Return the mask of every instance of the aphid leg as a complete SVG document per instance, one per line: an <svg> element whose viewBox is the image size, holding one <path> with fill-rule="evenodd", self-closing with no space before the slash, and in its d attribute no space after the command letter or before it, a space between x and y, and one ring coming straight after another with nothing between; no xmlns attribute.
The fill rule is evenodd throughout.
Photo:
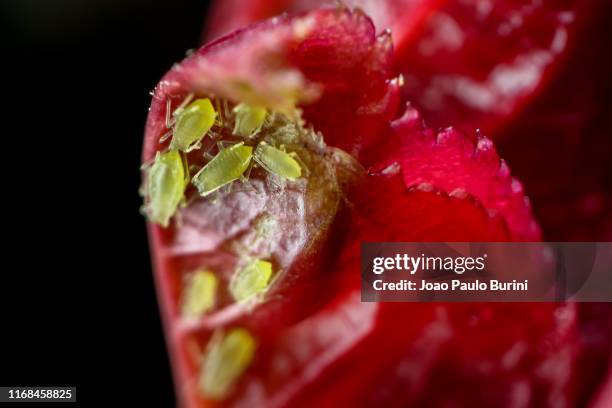
<svg viewBox="0 0 612 408"><path fill-rule="evenodd" d="M214 130L210 129L212 130L209 130L208 134L212 140L216 140L220 138L221 137L220 133L218 133Z"/></svg>
<svg viewBox="0 0 612 408"><path fill-rule="evenodd" d="M297 108L290 113L290 120L295 123L299 136L302 137L304 136L304 122L302 118L302 113L301 109Z"/></svg>
<svg viewBox="0 0 612 408"><path fill-rule="evenodd" d="M173 113L173 116L176 117L181 114L185 107L191 102L195 95L194 93L191 93L187 95L187 96L175 110Z"/></svg>
<svg viewBox="0 0 612 408"><path fill-rule="evenodd" d="M153 165L155 161L157 156L156 156L145 162L140 166L140 170L145 170L149 168ZM162 154L168 151L169 150L168 148L164 148L164 149L158 151L159 154Z"/></svg>
<svg viewBox="0 0 612 408"><path fill-rule="evenodd" d="M239 178L241 182L244 187L244 191L255 191L255 189L250 182L250 178L251 172L255 164L255 163L252 159L247 169L244 174Z"/></svg>
<svg viewBox="0 0 612 408"><path fill-rule="evenodd" d="M227 100L223 100L223 110L226 118L229 118L231 114L230 111L229 106Z"/></svg>
<svg viewBox="0 0 612 408"><path fill-rule="evenodd" d="M272 176L267 178L270 180L271 180L272 184L278 188L279 190L283 190L285 185L281 184L281 178L276 176L277 175L270 175Z"/></svg>
<svg viewBox="0 0 612 408"><path fill-rule="evenodd" d="M172 129L169 129L167 132L162 135L159 139L159 143L162 143L169 139L172 135L173 132Z"/></svg>
<svg viewBox="0 0 612 408"><path fill-rule="evenodd" d="M254 165L254 161L252 160L251 160L245 172L241 177L241 181L242 179L244 184L245 183L249 181L251 173L252 170Z"/></svg>
<svg viewBox="0 0 612 408"><path fill-rule="evenodd" d="M281 269L274 274L273 275L268 284L268 287L266 288L266 292L269 291L280 279L282 275L283 277L283 272Z"/></svg>
<svg viewBox="0 0 612 408"><path fill-rule="evenodd" d="M209 144L205 151L204 149L203 156L204 158L209 161L213 159L214 157L214 156L211 152L213 148L216 145L213 143L211 144Z"/></svg>
<svg viewBox="0 0 612 408"><path fill-rule="evenodd" d="M227 195L231 194L232 190L233 192L233 187L235 183L229 183L229 184L225 186L225 189L224 194Z"/></svg>
<svg viewBox="0 0 612 408"><path fill-rule="evenodd" d="M147 161L140 166L140 170L146 170L151 167L155 160L155 158L154 158Z"/></svg>
<svg viewBox="0 0 612 408"><path fill-rule="evenodd" d="M179 229L183 227L184 223L184 219L181 211L177 211L174 215L173 220L174 218L175 225L177 229Z"/></svg>
<svg viewBox="0 0 612 408"><path fill-rule="evenodd" d="M201 139L199 140L191 146L185 150L186 153L191 152L191 151L200 149L202 147L202 143Z"/></svg>
<svg viewBox="0 0 612 408"><path fill-rule="evenodd" d="M193 202L197 200L200 197L196 194L191 194L190 197L185 200L184 206L186 207L190 206Z"/></svg>
<svg viewBox="0 0 612 408"><path fill-rule="evenodd" d="M181 153L181 158L185 175L185 182L188 186L191 175L190 177L191 172L190 167L188 163L188 158L186 153ZM184 201L184 196L183 199Z"/></svg>
<svg viewBox="0 0 612 408"><path fill-rule="evenodd" d="M265 117L264 122L266 126L270 126L273 125L276 120L276 111L272 111Z"/></svg>
<svg viewBox="0 0 612 408"><path fill-rule="evenodd" d="M214 192L209 196L210 198L210 202L215 205L218 205L216 204L220 203L220 190L218 190Z"/></svg>
<svg viewBox="0 0 612 408"><path fill-rule="evenodd" d="M236 142L232 141L224 140L220 140L218 141L217 142L217 146L219 150L220 151L224 150L228 147L236 144Z"/></svg>
<svg viewBox="0 0 612 408"><path fill-rule="evenodd" d="M306 177L310 175L310 171L308 167L296 152L287 153L288 155L296 160L302 169L306 173Z"/></svg>
<svg viewBox="0 0 612 408"><path fill-rule="evenodd" d="M171 99L167 97L166 106L165 125L167 129L171 129L173 124L171 124Z"/></svg>
<svg viewBox="0 0 612 408"><path fill-rule="evenodd" d="M215 104L216 112L218 112L216 123L222 130L225 126L225 117L226 117L222 109L221 108L221 104L219 98L215 98Z"/></svg>
<svg viewBox="0 0 612 408"><path fill-rule="evenodd" d="M206 150L205 152L204 150L203 156L205 159L209 161L213 159L214 157L214 156L211 152L212 149L214 145L210 145Z"/></svg>
<svg viewBox="0 0 612 408"><path fill-rule="evenodd" d="M269 173L269 175L266 179L271 181L274 185L280 189L284 188L283 187L278 181L279 178L274 175L273 173ZM265 169L266 169L266 166L260 161L258 157L254 155L253 157L253 161L257 162L258 165Z"/></svg>

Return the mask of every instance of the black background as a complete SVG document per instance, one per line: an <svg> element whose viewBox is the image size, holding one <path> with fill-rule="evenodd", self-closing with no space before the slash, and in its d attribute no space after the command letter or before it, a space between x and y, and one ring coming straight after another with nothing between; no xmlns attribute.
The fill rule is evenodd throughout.
<svg viewBox="0 0 612 408"><path fill-rule="evenodd" d="M156 302L143 217L138 212L141 200L137 192L140 181L139 164L143 130L151 91L164 72L189 49L198 46L208 7L206 0L178 0L154 3L143 0L3 0L0 21L3 32L2 71L2 215L2 266L0 272L0 386L76 385L78 400L83 403L107 401L116 406L122 400L140 405L173 406L174 400L171 376Z"/></svg>

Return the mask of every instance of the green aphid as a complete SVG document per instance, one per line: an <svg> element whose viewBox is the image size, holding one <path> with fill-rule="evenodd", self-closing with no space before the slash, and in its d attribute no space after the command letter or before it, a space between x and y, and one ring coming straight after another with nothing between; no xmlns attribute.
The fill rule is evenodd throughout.
<svg viewBox="0 0 612 408"><path fill-rule="evenodd" d="M249 137L258 133L265 121L267 115L267 111L265 108L256 106L250 106L242 103L234 107L233 111L235 115L235 124L233 134L243 137Z"/></svg>
<svg viewBox="0 0 612 408"><path fill-rule="evenodd" d="M180 110L178 114L172 131L173 135L169 148L187 152L199 146L199 141L204 137L214 124L216 116L216 113L211 102L208 98L203 98L194 101L186 107Z"/></svg>
<svg viewBox="0 0 612 408"><path fill-rule="evenodd" d="M150 220L167 228L170 219L174 214L178 206L183 199L187 182L185 165L179 151L172 150L164 153L157 152L154 162L148 170L148 176L146 189L148 198L147 203L146 212Z"/></svg>
<svg viewBox="0 0 612 408"><path fill-rule="evenodd" d="M246 146L241 142L222 150L193 177L192 182L199 192L201 196L207 196L222 187L240 178L247 169L251 161L253 148L250 146Z"/></svg>
<svg viewBox="0 0 612 408"><path fill-rule="evenodd" d="M253 337L247 330L240 328L230 330L226 335L216 331L210 342L201 367L199 382L198 381L199 388L205 397L215 400L220 400L227 396L236 382L249 366L251 364L256 348L256 343Z"/></svg>
<svg viewBox="0 0 612 408"><path fill-rule="evenodd" d="M198 317L204 314L213 308L215 303L218 284L218 280L214 273L206 270L199 270L190 275L185 285L182 297L182 312L185 317Z"/></svg>
<svg viewBox="0 0 612 408"><path fill-rule="evenodd" d="M268 288L272 272L272 265L270 262L261 260L255 260L243 268L236 271L230 283L230 291L235 300L240 301L246 301L263 292Z"/></svg>
<svg viewBox="0 0 612 408"><path fill-rule="evenodd" d="M302 173L301 166L295 158L297 155L294 153L287 153L284 151L276 148L262 141L256 148L253 157L256 162L269 172L277 175L280 177L294 180L300 177Z"/></svg>

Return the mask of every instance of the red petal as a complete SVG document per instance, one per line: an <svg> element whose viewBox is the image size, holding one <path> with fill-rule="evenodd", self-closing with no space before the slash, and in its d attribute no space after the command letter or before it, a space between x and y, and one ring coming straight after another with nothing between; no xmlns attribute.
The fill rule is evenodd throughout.
<svg viewBox="0 0 612 408"><path fill-rule="evenodd" d="M541 90L562 61L577 29L576 17L581 11L582 1L545 1L534 4L531 0L483 2L475 1L449 1L434 14L418 37L398 58L406 79L407 97L422 109L425 117L435 126L446 126L450 124L469 131L479 128L489 133L503 122L508 121L513 113Z"/></svg>
<svg viewBox="0 0 612 408"><path fill-rule="evenodd" d="M304 117L309 125L322 132L327 143L357 155L361 149L368 144L397 112L399 99L398 83L391 80L391 40L387 34L376 36L371 20L362 13L343 10L319 10L314 12L290 17L280 17L240 30L203 47L167 73L156 88L147 123L144 160L150 160L159 148L158 140L165 132L166 101L169 97L175 106L190 92L216 95L235 102L248 102L287 111L295 102L304 110Z"/></svg>
<svg viewBox="0 0 612 408"><path fill-rule="evenodd" d="M572 403L574 397L569 376L576 354L574 306L514 304L478 305L359 303L359 244L364 241L507 240L509 236L502 219L490 216L472 197L456 198L428 188L406 190L400 175L371 175L350 195L353 223L334 272L317 285L322 289L331 288L338 292L335 298L314 315L271 335L268 329L253 328L267 338L261 346L257 364L250 370L233 402L251 405L311 406L322 403L339 406L418 406L434 401L438 404L489 405L494 402L504 407L521 403L542 406ZM312 290L313 299L319 293ZM262 321L253 315L252 321Z"/></svg>
<svg viewBox="0 0 612 408"><path fill-rule="evenodd" d="M206 32L206 38L211 39L225 34L252 22L262 20L286 12L300 12L333 5L331 0L224 0L215 2L211 14ZM395 45L400 48L414 35L430 14L434 11L436 7L449 0L348 0L341 3L351 8L359 8L371 17L379 30L392 29Z"/></svg>
<svg viewBox="0 0 612 408"><path fill-rule="evenodd" d="M351 202L355 209L354 221L359 235L358 240L364 242L384 242L388 241L403 242L429 242L444 241L448 242L489 241L507 241L511 238L504 219L487 211L476 198L468 194L450 195L428 183L417 185L407 189L400 175L389 176L381 175L371 175L356 188Z"/></svg>
<svg viewBox="0 0 612 408"><path fill-rule="evenodd" d="M610 47L609 32L612 21L612 3L605 1L591 1L593 18L589 20L588 30L580 37L580 46L572 52L554 84L497 136L496 140L505 158L511 163L514 173L523 181L533 201L534 209L545 232L545 239L553 241L612 241L612 175L610 162L612 147L612 128L610 99L612 60L606 56Z"/></svg>
<svg viewBox="0 0 612 408"><path fill-rule="evenodd" d="M492 141L485 137L480 136L470 137L453 128L448 128L436 133L431 129L424 127L418 113L409 106L404 116L393 123L393 129L402 147L397 159L401 166L406 186L428 183L456 195L468 193L477 198L487 210L498 212L505 220L512 234L513 240L537 241L541 239L540 230L531 213L530 205L520 182L512 177L508 167L496 152Z"/></svg>
<svg viewBox="0 0 612 408"><path fill-rule="evenodd" d="M435 0L347 0L347 6L360 8L370 15L379 29L392 29L398 64L406 79L406 96L421 109L428 120L436 126L452 125L471 131L478 128L490 133L504 123L528 101L540 92L566 56L566 51L589 15L587 2L580 0L546 1L535 4L530 0L499 0L494 2ZM208 34L210 38L245 24L288 11L293 12L313 9L330 3L326 1L280 0L272 1L250 0L246 1L218 1L212 15Z"/></svg>

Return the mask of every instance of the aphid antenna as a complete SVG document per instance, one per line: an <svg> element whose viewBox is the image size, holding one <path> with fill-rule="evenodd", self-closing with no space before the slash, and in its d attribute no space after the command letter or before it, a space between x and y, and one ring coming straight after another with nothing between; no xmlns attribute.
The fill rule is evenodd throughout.
<svg viewBox="0 0 612 408"><path fill-rule="evenodd" d="M173 131L170 127L159 139L159 143L163 143L171 137L173 133Z"/></svg>

